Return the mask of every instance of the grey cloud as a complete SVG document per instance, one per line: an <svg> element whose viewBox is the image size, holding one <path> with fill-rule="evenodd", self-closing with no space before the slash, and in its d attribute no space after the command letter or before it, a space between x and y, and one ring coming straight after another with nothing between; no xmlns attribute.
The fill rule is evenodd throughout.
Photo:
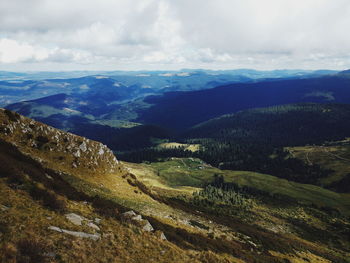
<svg viewBox="0 0 350 263"><path fill-rule="evenodd" d="M97 1L87 0L62 0L58 1L44 0L1 0L0 5L0 62L8 63L0 67L6 70L6 65L26 63L25 69L31 63L40 68L40 63L45 70L48 63L56 67L82 68L95 66L101 69L144 69L158 67L174 68L187 67L225 68L251 67L264 69L273 68L336 68L340 69L350 67L350 36L347 31L350 26L350 2L346 0L193 0L101 0ZM9 47L8 43L14 43L13 47Z"/></svg>

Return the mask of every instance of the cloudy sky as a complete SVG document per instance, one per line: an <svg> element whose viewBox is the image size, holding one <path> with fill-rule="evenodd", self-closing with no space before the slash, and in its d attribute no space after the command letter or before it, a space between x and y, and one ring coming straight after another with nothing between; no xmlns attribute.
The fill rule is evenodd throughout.
<svg viewBox="0 0 350 263"><path fill-rule="evenodd" d="M350 0L345 0L0 0L0 70L117 70L202 68L221 69L249 68L262 69L292 68L311 69L343 69L350 68Z"/></svg>

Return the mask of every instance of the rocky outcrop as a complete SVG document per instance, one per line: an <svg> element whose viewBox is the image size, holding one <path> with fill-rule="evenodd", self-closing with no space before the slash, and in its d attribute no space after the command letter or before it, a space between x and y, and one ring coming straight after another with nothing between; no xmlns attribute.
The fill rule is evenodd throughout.
<svg viewBox="0 0 350 263"><path fill-rule="evenodd" d="M95 230L99 231L101 229L94 223L100 223L101 220L100 219L96 221L96 218L93 222L93 220L90 220L84 217L74 213L70 213L65 215L66 219L70 221L72 223L79 226L84 225L85 225L89 227L94 229Z"/></svg>
<svg viewBox="0 0 350 263"><path fill-rule="evenodd" d="M77 170L82 174L91 173L113 173L118 167L118 161L111 150L105 145L67 132L64 132L39 122L30 119L8 110L0 109L0 139L9 142L18 147L20 151L37 159L42 162L46 162L56 169L58 165L63 172L68 172L72 169Z"/></svg>
<svg viewBox="0 0 350 263"><path fill-rule="evenodd" d="M137 214L132 210L126 212L121 215L123 221L129 222L134 224L140 226L143 231L148 232L153 232L154 230L153 226L150 223L147 219L143 219L141 215ZM163 234L164 236L164 233Z"/></svg>

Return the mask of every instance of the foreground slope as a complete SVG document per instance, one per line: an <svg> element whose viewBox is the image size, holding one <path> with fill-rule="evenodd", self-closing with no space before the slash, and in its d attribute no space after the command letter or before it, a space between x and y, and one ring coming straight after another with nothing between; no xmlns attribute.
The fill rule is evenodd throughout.
<svg viewBox="0 0 350 263"><path fill-rule="evenodd" d="M142 230L142 226L136 225L122 219L122 213L130 208L139 209L147 205L147 209L160 204L136 187L131 177L125 172L109 149L99 143L57 130L8 111L1 110L0 168L1 208L1 262L156 262L200 262L201 258L212 257L220 262L220 257L204 253L187 252L167 241L161 241L159 232L150 233ZM83 218L82 224L67 219L73 214L73 218ZM26 139L27 134L32 134L34 138L30 136Z"/></svg>
<svg viewBox="0 0 350 263"><path fill-rule="evenodd" d="M320 209L311 206L282 201L273 203L269 197L247 194L242 200L250 200L251 206L245 207L214 203L211 208L192 200L191 193L204 186L189 189L190 183L184 183L185 188L169 195L164 189L143 183L142 176L150 170L146 167L133 164L135 172L130 167L117 161L111 151L100 143L57 130L9 111L0 110L0 192L1 261L6 262L276 262L346 262L348 255L346 236L348 221L343 215L328 215ZM124 212L134 209L138 215L131 219ZM169 185L171 192L174 185ZM175 169L177 164L171 164ZM186 171L191 176L191 170Z"/></svg>

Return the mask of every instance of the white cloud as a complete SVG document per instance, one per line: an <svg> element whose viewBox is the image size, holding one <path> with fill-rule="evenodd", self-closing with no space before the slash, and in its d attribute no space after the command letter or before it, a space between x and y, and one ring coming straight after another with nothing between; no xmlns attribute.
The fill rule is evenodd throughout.
<svg viewBox="0 0 350 263"><path fill-rule="evenodd" d="M36 60L41 60L45 59L48 55L46 50L41 48L35 48L32 46L28 44L24 43L20 43L15 40L8 39L4 38L5 39L0 39L0 62L3 63L12 63L21 62L33 59Z"/></svg>
<svg viewBox="0 0 350 263"><path fill-rule="evenodd" d="M1 0L0 5L0 68L5 70L10 68L55 70L72 69L168 69L187 67L226 68L251 67L264 69L279 68L334 68L341 69L350 67L350 35L348 31L350 24L350 0L190 0L65 0L56 1L44 0Z"/></svg>

